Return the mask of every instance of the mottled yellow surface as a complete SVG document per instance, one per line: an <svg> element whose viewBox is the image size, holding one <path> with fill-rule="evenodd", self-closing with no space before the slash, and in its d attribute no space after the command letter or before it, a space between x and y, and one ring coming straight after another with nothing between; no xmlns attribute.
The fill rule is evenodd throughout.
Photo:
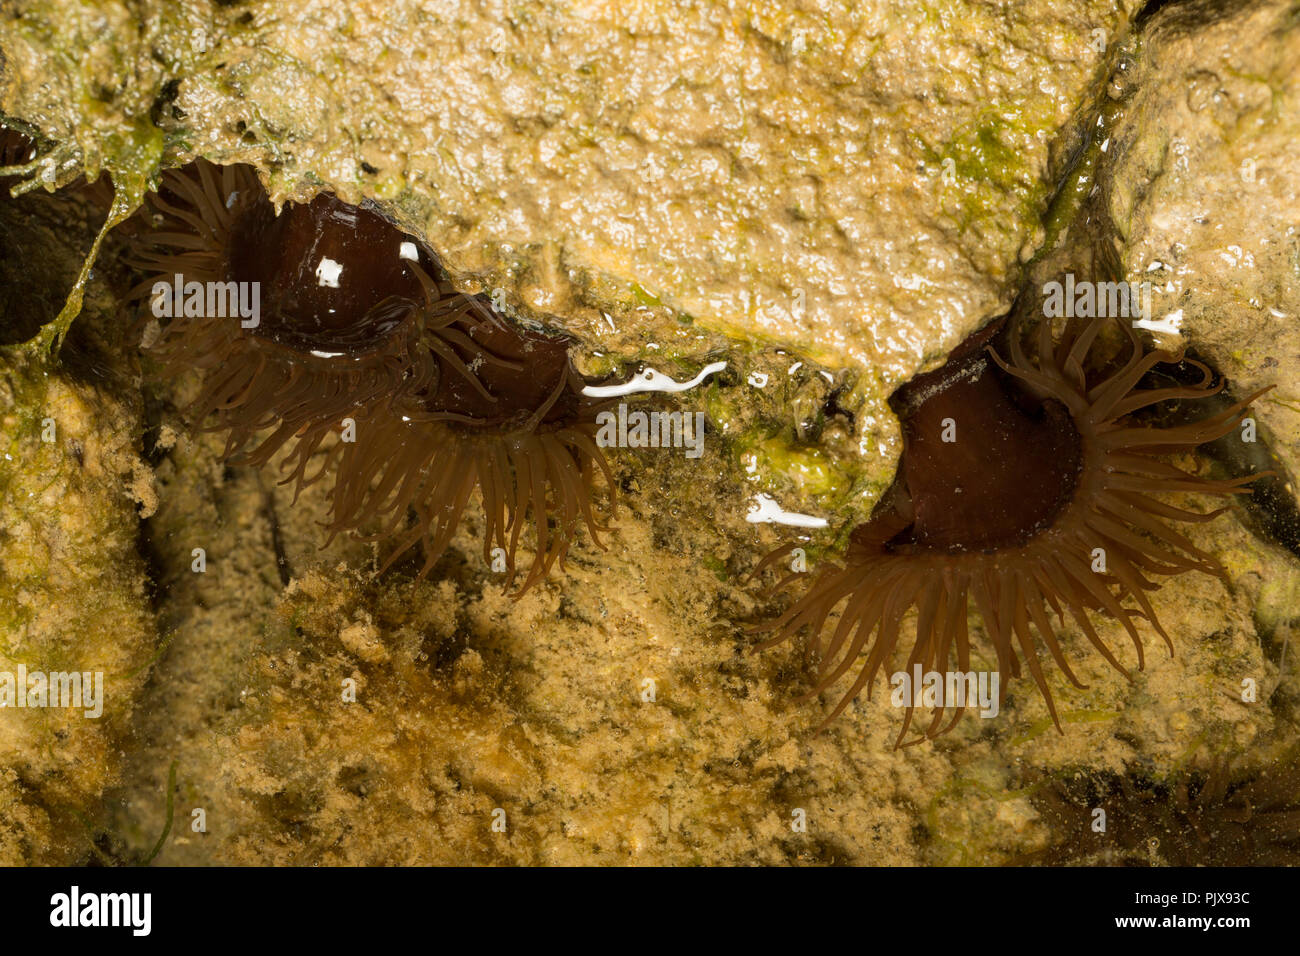
<svg viewBox="0 0 1300 956"><path fill-rule="evenodd" d="M136 550L136 505L126 488L146 471L134 452L139 407L104 390L76 384L15 356L0 359L0 671L102 673L102 714L89 718L85 707L0 708L0 865L69 863L83 861L89 849L89 823L103 817L102 793L118 782L134 704L155 648L153 621L145 591L144 568Z"/></svg>

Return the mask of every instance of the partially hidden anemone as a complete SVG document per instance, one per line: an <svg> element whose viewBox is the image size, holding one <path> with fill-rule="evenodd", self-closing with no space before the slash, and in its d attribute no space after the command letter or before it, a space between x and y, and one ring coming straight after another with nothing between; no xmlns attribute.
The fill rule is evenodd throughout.
<svg viewBox="0 0 1300 956"><path fill-rule="evenodd" d="M486 516L485 559L500 546L512 581L522 531L531 520L534 557L519 593L533 585L565 556L582 522L596 540L606 527L594 501L598 480L605 485L603 510L613 515L615 494L611 471L595 440L595 419L604 403L588 398L569 356L569 340L509 325L483 297L457 292L426 245L397 228L374 208L351 205L326 192L307 203L287 203L278 215L251 166L219 166L201 160L167 173L148 203L131 262L147 276L134 290L163 321L147 346L169 377L197 369L202 375L197 395L186 411L198 428L226 434L225 460L260 467L278 456L295 493L333 473L329 535L377 524L374 537L396 543L385 568L422 540L426 575L447 548L477 487Z"/></svg>
<svg viewBox="0 0 1300 956"><path fill-rule="evenodd" d="M1008 329L1005 360L990 344L1003 323L987 327L957 348L943 367L907 382L889 401L901 421L904 444L895 480L867 521L853 530L845 559L819 570L784 613L755 630L775 632L761 647L806 635L805 650L818 661L811 699L852 673L847 689L822 726L840 714L901 650L906 650L904 672L971 672L972 644L967 615L972 604L996 663L1001 699L1024 663L1061 729L1041 649L1075 687L1082 688L1058 636L1071 618L1098 654L1128 678L1132 676L1099 634L1090 615L1099 612L1119 621L1134 646L1138 669L1145 667L1141 618L1174 650L1149 597L1159 577L1195 571L1227 580L1223 567L1172 523L1208 523L1227 508L1204 513L1170 506L1160 496L1176 491L1228 497L1257 476L1218 480L1186 472L1166 459L1236 429L1257 394L1196 422L1164 428L1136 423L1130 417L1148 406L1211 396L1223 387L1201 363L1199 384L1162 388L1137 387L1153 366L1182 361L1179 353L1146 350L1129 324L1119 323L1128 340L1128 356L1106 363L1091 355L1109 319L1069 319L1056 341L1050 320L1038 324L1036 356L1028 357L1016 323ZM903 745L918 702L928 707L933 719L914 743L951 731L967 708L966 702L908 698L896 746ZM768 554L757 570L770 567L791 552L792 545ZM778 592L807 576L790 573L775 586Z"/></svg>
<svg viewBox="0 0 1300 956"><path fill-rule="evenodd" d="M19 166L28 162L35 158L35 148L31 139L15 130L0 127L0 167Z"/></svg>

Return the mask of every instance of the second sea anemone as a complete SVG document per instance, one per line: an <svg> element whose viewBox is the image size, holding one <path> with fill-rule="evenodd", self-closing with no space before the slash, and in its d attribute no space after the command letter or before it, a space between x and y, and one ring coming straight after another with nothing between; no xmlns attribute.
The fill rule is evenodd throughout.
<svg viewBox="0 0 1300 956"><path fill-rule="evenodd" d="M896 478L868 522L854 529L844 562L819 570L789 609L761 629L775 632L768 645L806 634L806 649L818 662L813 695L849 680L827 722L842 712L900 651L904 672L971 672L973 642L967 610L977 611L1004 697L1008 681L1027 669L1060 729L1046 670L1051 662L1078 688L1082 687L1059 635L1071 620L1102 659L1128 677L1131 673L1099 633L1091 615L1100 613L1119 622L1133 646L1138 669L1144 666L1143 620L1174 650L1150 597L1159 579L1192 571L1227 579L1219 562L1176 526L1209 522L1226 509L1204 512L1176 507L1161 499L1172 491L1224 497L1239 492L1254 476L1218 480L1189 472L1168 459L1233 431L1256 395L1194 422L1166 428L1136 422L1133 414L1158 403L1197 400L1223 388L1203 365L1199 384L1162 388L1138 387L1153 366L1182 360L1175 352L1147 350L1127 323L1128 355L1097 374L1094 346L1110 319L1071 319L1055 341L1050 321L1039 323L1036 354L1028 356L1015 328L1007 338L1006 360L988 346L997 327L988 328L959 347L940 370L916 377L890 399L901 421L905 443ZM953 728L967 706L939 701L921 739L932 738ZM898 743L902 743L915 713L915 697L907 699ZM787 547L768 556L760 567L769 567L790 551ZM801 579L794 573L778 584L778 591Z"/></svg>

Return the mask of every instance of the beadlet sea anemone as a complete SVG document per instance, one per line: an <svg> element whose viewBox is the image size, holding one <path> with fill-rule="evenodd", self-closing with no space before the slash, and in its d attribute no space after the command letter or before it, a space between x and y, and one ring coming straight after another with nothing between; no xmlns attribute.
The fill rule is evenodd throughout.
<svg viewBox="0 0 1300 956"><path fill-rule="evenodd" d="M1236 429L1257 393L1202 420L1165 429L1132 422L1133 413L1158 403L1202 398L1220 392L1207 366L1195 385L1158 388L1137 387L1153 366L1182 360L1172 351L1146 351L1130 325L1120 322L1130 345L1127 358L1098 374L1088 370L1099 363L1091 353L1109 319L1070 319L1056 342L1049 320L1038 325L1036 358L1027 356L1015 325L1007 338L1008 362L989 346L1000 325L990 326L962 344L939 370L916 377L890 399L902 423L904 447L895 481L866 523L853 530L844 563L822 568L788 610L758 630L776 632L762 647L807 634L807 652L819 660L812 697L857 671L823 726L842 712L865 687L869 697L875 677L905 642L905 617L915 608L915 623L903 670L909 672L971 671L972 645L967 616L970 604L978 612L1000 676L1020 677L1022 660L1061 728L1044 668L1043 648L1073 685L1082 688L1058 636L1069 616L1098 653L1122 674L1132 676L1094 627L1090 614L1098 611L1120 622L1133 645L1139 670L1145 665L1139 620L1144 618L1174 651L1148 594L1157 588L1154 578L1196 571L1228 580L1218 561L1170 523L1206 523L1227 509L1203 513L1174 507L1159 499L1169 491L1231 496L1256 476L1218 480L1191 474L1165 459ZM939 701L920 741L951 730L966 708ZM915 711L915 698L908 700L896 746L903 742ZM767 555L758 570L769 567L790 552L790 546ZM802 578L792 573L776 585L779 591Z"/></svg>
<svg viewBox="0 0 1300 956"><path fill-rule="evenodd" d="M514 327L494 312L485 298L457 292L425 244L394 226L374 208L347 204L327 192L276 212L251 166L218 166L202 160L168 173L147 205L145 229L137 240L133 263L147 275L135 290L164 321L149 349L170 376L197 369L203 380L186 413L203 429L227 433L225 459L258 467L283 453L281 467L297 491L334 473L330 535L378 523L376 537L397 541L387 566L421 540L425 545L424 575L446 550L476 487L486 512L485 558L500 546L512 580L522 530L531 517L535 551L520 593L537 582L567 553L581 519L593 536L605 529L592 504L597 476L604 478L609 513L614 509L611 471L594 440L596 415L603 405L582 395L583 381L571 364L567 339Z"/></svg>

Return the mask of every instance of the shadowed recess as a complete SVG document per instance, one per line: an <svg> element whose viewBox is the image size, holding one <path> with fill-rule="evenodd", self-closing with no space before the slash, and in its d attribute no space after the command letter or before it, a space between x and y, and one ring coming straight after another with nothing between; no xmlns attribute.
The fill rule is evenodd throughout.
<svg viewBox="0 0 1300 956"><path fill-rule="evenodd" d="M1203 769L1178 770L1166 780L1154 780L1139 773L1120 775L1110 773L1044 780L1036 786L1030 798L1042 822L1051 830L1046 847L1011 861L1016 864L1138 866L1292 866L1300 864L1300 770L1293 754L1274 764L1254 770L1236 769L1222 758ZM1096 827L1098 809L1105 812L1105 830Z"/></svg>
<svg viewBox="0 0 1300 956"><path fill-rule="evenodd" d="M82 266L107 215L112 193L106 176L89 186L81 178L52 193L36 188L14 198L9 191L35 175L29 168L39 155L34 140L16 131L0 127L0 167L13 167L17 172L0 176L0 346L28 342L57 317L78 278Z"/></svg>

